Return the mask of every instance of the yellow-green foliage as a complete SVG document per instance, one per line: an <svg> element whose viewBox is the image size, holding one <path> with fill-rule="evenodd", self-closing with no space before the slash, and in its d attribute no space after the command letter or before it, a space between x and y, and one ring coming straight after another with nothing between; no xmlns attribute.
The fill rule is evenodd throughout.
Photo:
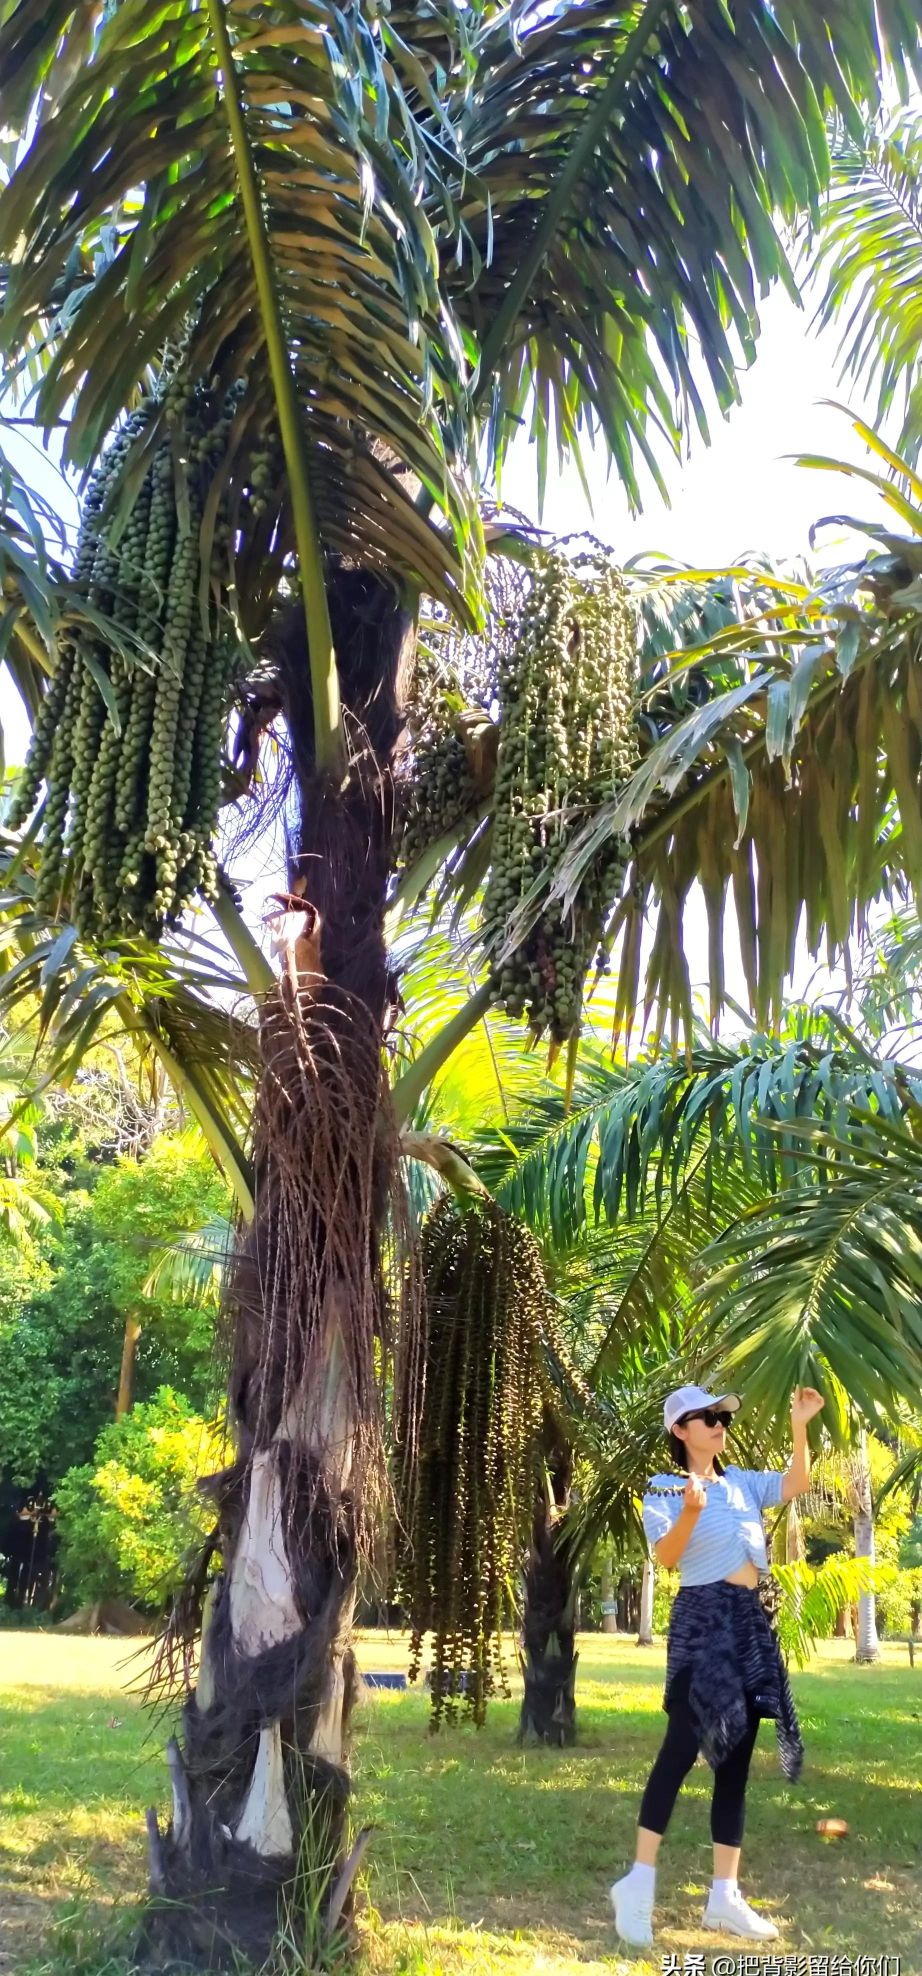
<svg viewBox="0 0 922 1976"><path fill-rule="evenodd" d="M214 1516L195 1490L198 1478L218 1468L226 1456L220 1430L197 1415L182 1397L164 1386L152 1402L141 1404L99 1434L93 1462L69 1471L56 1490L61 1546L61 1569L66 1598L71 1606L104 1596L119 1596L160 1610L179 1581L190 1552L206 1535Z"/></svg>

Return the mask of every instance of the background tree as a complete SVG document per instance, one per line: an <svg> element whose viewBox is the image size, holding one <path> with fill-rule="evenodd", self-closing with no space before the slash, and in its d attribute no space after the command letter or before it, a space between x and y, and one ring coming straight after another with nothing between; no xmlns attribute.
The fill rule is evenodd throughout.
<svg viewBox="0 0 922 1976"><path fill-rule="evenodd" d="M127 1600L156 1615L163 1614L182 1581L189 1554L204 1543L209 1531L209 1515L196 1491L197 1480L219 1466L225 1454L221 1432L195 1413L183 1396L163 1386L150 1401L137 1403L129 1414L102 1428L89 1463L68 1470L56 1487L62 1592L66 1610L107 1599Z"/></svg>

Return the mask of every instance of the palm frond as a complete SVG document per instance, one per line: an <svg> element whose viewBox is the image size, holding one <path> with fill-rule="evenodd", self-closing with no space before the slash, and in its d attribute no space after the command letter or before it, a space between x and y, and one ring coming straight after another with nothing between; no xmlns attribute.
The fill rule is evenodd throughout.
<svg viewBox="0 0 922 1976"><path fill-rule="evenodd" d="M643 1540L639 1503L649 1478L663 1467L664 1456L663 1403L668 1392L687 1377L687 1364L670 1357L634 1381L626 1380L617 1393L606 1398L606 1417L603 1426L592 1430L583 1453L578 1489L567 1515L564 1539L576 1561L589 1557L603 1537L642 1554Z"/></svg>
<svg viewBox="0 0 922 1976"><path fill-rule="evenodd" d="M711 1021L726 1002L723 928L732 897L750 1003L762 1028L778 1023L801 924L813 956L824 943L830 963L838 959L881 895L922 894L922 841L916 784L922 753L922 671L918 663L918 577L922 572L922 510L903 500L903 521L911 517L911 537L875 529L885 552L851 573L833 572L823 588L779 582L773 604L766 603L764 586L746 615L698 649L701 679L715 666L721 684L679 720L670 722L626 786L575 835L553 876L537 883L507 937L511 949L548 897L566 915L588 870L610 838L629 839L632 849L621 897L612 904L609 939L618 959L614 1035L630 1034L639 1006L656 1013L657 1031L691 1032L693 999L683 922L690 891L700 883L707 911ZM641 989L642 946L648 912L656 915ZM892 481L874 473L871 480L891 505L897 499ZM724 684L728 663L736 669L735 684Z"/></svg>
<svg viewBox="0 0 922 1976"><path fill-rule="evenodd" d="M772 1566L772 1574L782 1592L776 1623L782 1652L803 1667L808 1666L817 1642L832 1635L838 1614L843 1608L856 1604L862 1595L881 1590L893 1575L892 1567L872 1564L868 1559L831 1556L816 1568L803 1559L790 1564Z"/></svg>
<svg viewBox="0 0 922 1976"><path fill-rule="evenodd" d="M1 352L9 365L43 351L35 414L40 425L68 413L64 458L86 468L165 351L182 346L190 374L249 385L230 444L236 480L245 483L248 458L271 443L277 429L258 282L244 227L223 80L207 8L133 0L125 7L56 8L38 20L24 0L6 12L0 34L0 110L25 139L0 203L0 259L6 266ZM439 178L441 153L411 109L376 29L354 11L320 3L308 16L289 0L268 20L262 7L237 0L226 15L249 152L263 202L275 290L285 326L322 538L330 549L397 573L456 606L468 581L467 546L478 542L476 515L456 457L469 451L465 357L438 275L438 252L420 186ZM275 507L255 536L280 573L293 529L284 472ZM428 524L411 496L420 483L448 520L455 537Z"/></svg>
<svg viewBox="0 0 922 1976"><path fill-rule="evenodd" d="M844 1144L818 1125L804 1122L797 1128L822 1171L818 1183L782 1190L750 1207L703 1255L698 1297L701 1362L709 1367L719 1363L721 1377L744 1385L756 1429L776 1411L779 1397L799 1384L815 1384L827 1394L826 1424L837 1441L846 1439L850 1407L874 1425L887 1425L895 1396L917 1405L922 1364L922 1150L907 1128L879 1117L867 1120Z"/></svg>
<svg viewBox="0 0 922 1976"><path fill-rule="evenodd" d="M458 312L497 362L487 365L492 456L498 466L520 425L529 420L543 482L554 447L562 459L598 430L634 505L640 505L639 463L662 485L659 461L663 448L677 452L690 424L707 431L707 387L724 411L739 398L738 367L753 357L759 327L758 298L777 280L796 292L776 222L817 210L830 171L825 118L833 110L857 133L856 103L878 104L884 44L901 68L918 54L918 26L904 0L881 9L847 0L828 29L807 0L771 7L754 0L733 7L617 4L538 4L489 14L478 39L474 84L465 79L462 149L471 178L459 200L466 248L454 284ZM641 20L650 27L570 202L554 227L537 274L511 324L505 324L506 302L534 235L540 233L571 154ZM494 353L488 327L502 310L505 334Z"/></svg>
<svg viewBox="0 0 922 1976"><path fill-rule="evenodd" d="M734 1046L704 1034L681 1059L637 1059L627 1067L584 1045L569 1110L562 1091L552 1086L530 1097L500 1133L481 1134L475 1155L478 1173L505 1206L524 1214L533 1227L546 1226L556 1244L571 1244L600 1216L616 1226L653 1206L659 1214L679 1202L694 1175L698 1212L710 1218L722 1186L737 1172L768 1194L788 1179L808 1176L812 1147L800 1134L800 1122L809 1119L847 1139L855 1115L871 1111L898 1121L916 1086L913 1073L885 1058L850 1048L831 1017L819 1010L793 1012L788 1033L778 1040L754 1033Z"/></svg>
<svg viewBox="0 0 922 1976"><path fill-rule="evenodd" d="M841 132L833 146L833 169L827 201L813 249L810 285L826 282L815 320L820 328L839 324L841 374L877 397L874 422L880 425L894 409L901 421L896 448L914 465L922 443L922 121L916 109L905 108L883 125L873 124L859 134Z"/></svg>
<svg viewBox="0 0 922 1976"><path fill-rule="evenodd" d="M443 1125L463 1141L475 1137L483 1123L505 1120L517 1108L525 1091L533 1092L544 1080L534 1057L526 1052L520 1028L497 1012L486 1011L454 1050L412 1116L417 1128ZM469 1002L478 985L467 951L470 944L462 927L454 931L440 922L433 925L421 914L403 926L394 957L400 969L403 1013L392 1045L396 1071L409 1066Z"/></svg>
<svg viewBox="0 0 922 1976"><path fill-rule="evenodd" d="M26 1243L59 1216L59 1205L53 1192L28 1166L12 1172L0 1172L0 1228L11 1241L20 1245Z"/></svg>
<svg viewBox="0 0 922 1976"><path fill-rule="evenodd" d="M890 1494L909 1485L915 1484L922 1487L922 1438L919 1443L910 1447L903 1453L874 1496L874 1515Z"/></svg>
<svg viewBox="0 0 922 1976"><path fill-rule="evenodd" d="M12 445L4 444L10 429L0 415L0 666L5 666L31 720L36 713L53 660L56 630L61 620L65 588L60 558L67 552L64 526L49 502L31 489L24 471L14 462ZM0 728L0 781L4 773L3 736Z"/></svg>
<svg viewBox="0 0 922 1976"><path fill-rule="evenodd" d="M144 1296L161 1299L166 1298L186 1306L216 1308L219 1303L224 1272L233 1244L233 1227L225 1216L216 1215L208 1218L199 1229L186 1231L181 1240L157 1251L151 1271L143 1286Z"/></svg>
<svg viewBox="0 0 922 1976"><path fill-rule="evenodd" d="M128 1033L142 1061L154 1055L201 1126L245 1213L252 1207L252 1184L245 1147L258 1048L255 1026L238 1011L248 1003L246 983L229 972L221 952L195 931L160 948L140 940L114 943L99 952L81 938L65 917L51 919L35 910L27 850L0 832L0 949L4 963L0 979L0 1020L13 1036L31 1045L32 1063L21 1103L55 1083L68 1084L97 1043Z"/></svg>

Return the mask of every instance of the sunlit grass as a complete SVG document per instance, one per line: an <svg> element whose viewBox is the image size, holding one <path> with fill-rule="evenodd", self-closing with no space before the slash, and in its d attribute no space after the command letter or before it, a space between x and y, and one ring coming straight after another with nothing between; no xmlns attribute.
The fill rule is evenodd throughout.
<svg viewBox="0 0 922 1976"><path fill-rule="evenodd" d="M521 1752L513 1745L516 1700L494 1706L487 1727L428 1735L426 1699L417 1692L370 1691L359 1726L355 1754L357 1816L375 1827L367 1877L366 1953L373 1976L550 1976L661 1972L663 1955L715 1947L698 1925L709 1876L708 1774L702 1765L691 1774L663 1852L654 1956L628 1961L617 1953L606 1900L607 1884L629 1859L640 1788L662 1731L663 1650L587 1635L580 1645L580 1745L571 1752ZM129 1967L113 1943L145 1878L143 1808L166 1801L162 1724L153 1728L130 1689L138 1680L137 1643L0 1632L0 1971L62 1976L124 1976ZM770 1725L764 1725L755 1759L742 1878L747 1894L779 1922L782 1952L901 1955L903 1976L922 1976L922 1668L909 1670L904 1649L889 1648L880 1668L855 1668L846 1643L834 1642L795 1683L808 1752L803 1780L791 1787L779 1772ZM375 1633L359 1645L365 1668L394 1669L406 1665L406 1643ZM849 1820L849 1839L825 1845L815 1833L815 1819L832 1812Z"/></svg>

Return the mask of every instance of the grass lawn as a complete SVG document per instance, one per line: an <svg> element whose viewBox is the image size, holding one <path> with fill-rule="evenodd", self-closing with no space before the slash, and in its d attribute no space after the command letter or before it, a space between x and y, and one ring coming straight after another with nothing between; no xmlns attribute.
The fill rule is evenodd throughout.
<svg viewBox="0 0 922 1976"><path fill-rule="evenodd" d="M616 1952L605 1888L630 1858L639 1791L660 1737L664 1651L592 1635L581 1641L581 1745L571 1753L519 1752L512 1743L516 1703L496 1705L486 1729L426 1734L426 1700L417 1694L371 1691L359 1723L355 1760L358 1817L376 1826L367 1879L366 1943L374 1976L563 1976L625 1971L661 1976L664 1968L710 1971L715 1948L740 1953L745 1945L703 1934L698 1924L709 1875L708 1771L700 1764L687 1782L661 1858L655 1952L630 1959ZM138 1674L137 1643L0 1631L0 1972L27 1976L117 1976L127 1966L100 1946L145 1879L142 1808L164 1801L163 1726L151 1725L130 1689ZM801 1976L851 1976L833 1957L900 1957L899 1976L922 1976L922 1668L910 1671L904 1649L888 1648L882 1665L867 1670L848 1662L849 1644L835 1642L794 1682L808 1751L802 1781L791 1787L779 1773L771 1725L763 1725L752 1774L742 1881L748 1896L771 1913L782 1931L778 1952L805 1956ZM405 1665L403 1641L367 1634L359 1648L366 1669ZM849 1838L833 1845L815 1835L815 1820L829 1812L849 1821Z"/></svg>

